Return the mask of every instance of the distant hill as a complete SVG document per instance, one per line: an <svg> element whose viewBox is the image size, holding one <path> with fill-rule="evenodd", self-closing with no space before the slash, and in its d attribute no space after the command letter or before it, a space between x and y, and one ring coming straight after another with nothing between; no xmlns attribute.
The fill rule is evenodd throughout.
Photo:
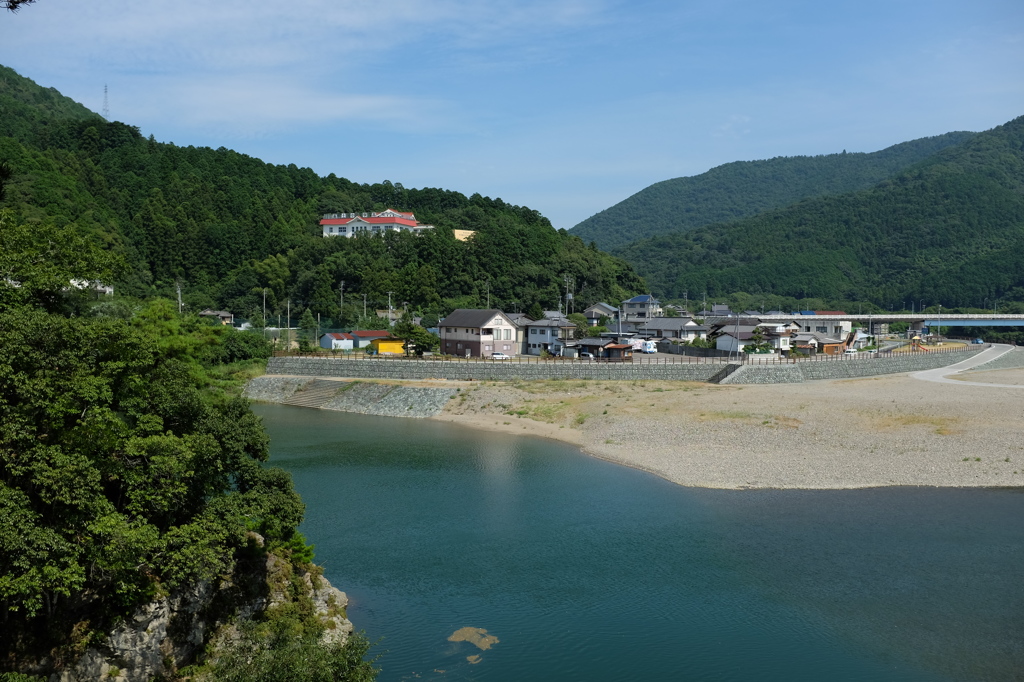
<svg viewBox="0 0 1024 682"><path fill-rule="evenodd" d="M580 223L571 232L587 242L594 241L599 248L609 250L638 240L691 229L714 223L732 221L791 204L802 199L844 193L867 188L944 149L962 143L974 135L968 132L955 132L903 143L872 153L845 153L816 156L780 157L768 160L734 162L717 167L697 176L677 178L657 183Z"/></svg>
<svg viewBox="0 0 1024 682"><path fill-rule="evenodd" d="M1024 301L1024 120L1024 116L944 150L868 190L810 199L733 223L713 225L636 242L616 251L638 269L656 293L668 298L743 291L799 297L816 296L836 300L869 300L899 309L911 297L946 306L975 305L1001 296Z"/></svg>
<svg viewBox="0 0 1024 682"><path fill-rule="evenodd" d="M387 181L366 185L333 175L321 177L308 168L270 164L225 148L184 147L143 137L137 127L106 121L81 105L0 66L0 160L15 171L4 200L20 222L45 226L74 224L93 239L125 254L133 269L117 291L139 296L174 295L180 282L190 308L217 307L246 317L262 309L265 291L268 313L289 308L296 317L306 310L332 320L353 323L362 315L364 294L370 311L391 301L435 317L453 309L487 304L522 310L536 304L549 309L557 307L569 275L575 283L578 304L625 298L645 290L645 285L628 264L592 248L564 230L557 230L537 211L496 199L435 188L412 189ZM423 236L393 233L381 237L323 239L318 222L323 213L380 211L386 208L412 211L420 221L438 226ZM466 243L453 239L453 229L473 230L475 237ZM345 282L345 312L340 314L340 282Z"/></svg>
<svg viewBox="0 0 1024 682"><path fill-rule="evenodd" d="M66 97L53 88L43 88L32 81L19 75L12 69L0 65L0 137L12 137L24 142L30 141L41 133L50 122L56 119L84 120L100 117L79 103Z"/></svg>

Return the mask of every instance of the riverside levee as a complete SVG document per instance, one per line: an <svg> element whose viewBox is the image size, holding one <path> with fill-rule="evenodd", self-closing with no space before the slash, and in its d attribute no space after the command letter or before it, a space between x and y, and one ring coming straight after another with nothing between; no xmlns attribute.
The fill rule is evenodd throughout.
<svg viewBox="0 0 1024 682"><path fill-rule="evenodd" d="M268 361L267 374L272 375L392 380L504 381L568 379L611 380L655 380L766 384L798 383L809 380L853 378L925 370L955 364L973 356L984 347L946 353L895 354L888 357L826 361L800 361L780 364L648 363L570 363L555 361L521 362L400 359L357 359L326 357L273 357Z"/></svg>

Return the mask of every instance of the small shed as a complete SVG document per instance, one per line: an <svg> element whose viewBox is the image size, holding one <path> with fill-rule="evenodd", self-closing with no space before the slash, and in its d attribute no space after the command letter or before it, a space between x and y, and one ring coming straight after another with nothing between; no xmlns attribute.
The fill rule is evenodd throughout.
<svg viewBox="0 0 1024 682"><path fill-rule="evenodd" d="M610 362L619 362L632 359L634 347L630 344L608 344L604 349L606 356Z"/></svg>
<svg viewBox="0 0 1024 682"><path fill-rule="evenodd" d="M403 340L395 338L379 338L371 340L370 345L377 354L403 354L405 349Z"/></svg>
<svg viewBox="0 0 1024 682"><path fill-rule="evenodd" d="M326 333L320 337L320 347L329 350L352 350L354 347L354 339L350 334L344 333Z"/></svg>

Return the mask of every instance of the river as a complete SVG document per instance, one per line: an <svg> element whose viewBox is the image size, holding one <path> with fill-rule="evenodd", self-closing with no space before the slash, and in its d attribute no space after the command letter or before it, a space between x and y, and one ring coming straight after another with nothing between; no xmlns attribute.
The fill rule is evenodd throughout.
<svg viewBox="0 0 1024 682"><path fill-rule="evenodd" d="M1024 680L1024 490L893 488L844 491L731 491L684 488L645 473L591 458L571 447L543 439L491 433L428 420L385 418L275 405L255 405L271 436L272 464L290 471L307 507L303 529L330 581L350 595L349 618L377 644L382 682L402 680L780 680Z"/></svg>

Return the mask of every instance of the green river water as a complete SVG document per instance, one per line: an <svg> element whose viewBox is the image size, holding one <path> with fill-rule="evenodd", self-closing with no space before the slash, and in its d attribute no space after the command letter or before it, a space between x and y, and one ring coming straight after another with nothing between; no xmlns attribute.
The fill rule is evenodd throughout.
<svg viewBox="0 0 1024 682"><path fill-rule="evenodd" d="M384 418L274 405L256 405L272 438L272 463L291 472L308 509L303 529L330 581L350 596L349 618L379 644L381 682L400 680L851 680L1024 680L1024 491L903 488L848 491L719 491L678 487L649 474L590 458L573 448L543 439L496 434L425 420Z"/></svg>

